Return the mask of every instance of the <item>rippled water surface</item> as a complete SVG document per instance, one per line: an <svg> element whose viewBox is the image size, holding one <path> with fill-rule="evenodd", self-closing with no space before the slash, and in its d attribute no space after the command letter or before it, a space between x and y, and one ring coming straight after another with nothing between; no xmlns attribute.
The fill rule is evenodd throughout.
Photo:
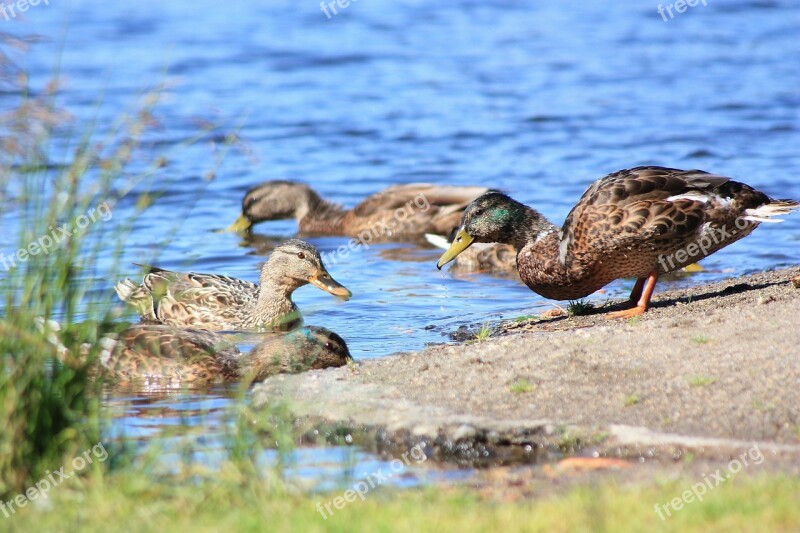
<svg viewBox="0 0 800 533"><path fill-rule="evenodd" d="M135 223L125 248L124 264L152 257L161 267L223 273L256 281L258 266L274 243L295 234L291 221L260 224L254 243L214 230L227 226L237 216L242 195L251 185L270 178L308 181L325 197L349 206L387 185L423 181L451 184L485 184L504 189L559 223L591 181L620 168L648 164L704 169L745 181L776 197L800 197L800 3L720 0L693 7L665 22L650 1L571 3L496 0L441 2L360 0L328 19L316 1L220 2L96 2L85 0L32 7L22 19L4 23L3 31L47 37L19 59L31 74L31 86L38 89L59 70L63 77L58 103L73 113L75 129L55 138L50 157L55 164L69 157L67 148L91 122L100 133L133 109L143 94L161 84L167 86L131 172L139 171L164 158L156 179L143 180L115 209L111 225L124 222L142 192L158 191L152 207ZM535 313L552 305L511 277L476 275L455 277L434 267L440 251L408 244L384 244L360 250L328 267L356 296L345 304L309 286L298 291L295 298L309 323L326 326L343 335L357 359L372 358L448 340L443 334L460 326ZM800 216L769 227L705 260L706 271L678 283L697 283L800 262ZM132 435L153 436L159 429L124 416L121 423ZM346 238L310 239L323 251L334 251ZM602 297L623 295L631 282L618 280ZM2 250L15 250L14 231L0 235ZM17 215L11 205L3 215L2 226L13 229ZM220 142L227 137L239 139L231 148ZM211 133L201 133L207 124L220 125Z"/></svg>

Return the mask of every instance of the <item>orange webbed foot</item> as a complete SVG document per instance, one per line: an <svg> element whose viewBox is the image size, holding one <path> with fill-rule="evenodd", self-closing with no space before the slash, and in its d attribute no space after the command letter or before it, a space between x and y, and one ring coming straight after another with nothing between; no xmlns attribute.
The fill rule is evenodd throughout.
<svg viewBox="0 0 800 533"><path fill-rule="evenodd" d="M657 271L652 271L647 278L642 278L638 279L630 296L629 304L633 304L633 307L619 311L609 313L605 315L605 319L627 319L642 315L648 310L650 300L652 296L658 276ZM638 302L633 301L638 297Z"/></svg>
<svg viewBox="0 0 800 533"><path fill-rule="evenodd" d="M606 314L605 318L610 320L615 319L627 319L642 315L647 311L647 307L638 305L631 308Z"/></svg>

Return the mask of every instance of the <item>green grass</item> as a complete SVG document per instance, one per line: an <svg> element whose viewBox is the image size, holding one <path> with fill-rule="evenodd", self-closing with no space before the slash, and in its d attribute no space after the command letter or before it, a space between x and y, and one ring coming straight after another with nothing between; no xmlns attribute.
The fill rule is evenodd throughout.
<svg viewBox="0 0 800 533"><path fill-rule="evenodd" d="M713 384L717 381L716 378L708 376L694 376L689 381L689 385L693 387L702 387Z"/></svg>
<svg viewBox="0 0 800 533"><path fill-rule="evenodd" d="M755 399L752 401L752 405L755 410L763 412L774 410L776 408L776 404L774 402L761 400L762 399Z"/></svg>
<svg viewBox="0 0 800 533"><path fill-rule="evenodd" d="M531 320L536 320L540 317L537 315L534 314L530 315L522 315L514 319L515 323L520 323L525 322Z"/></svg>
<svg viewBox="0 0 800 533"><path fill-rule="evenodd" d="M491 328L488 324L484 324L479 331L475 334L475 338L466 342L469 343L480 343L486 341L490 336L492 332Z"/></svg>
<svg viewBox="0 0 800 533"><path fill-rule="evenodd" d="M638 404L641 400L639 396L635 394L634 394L627 396L624 401L624 405L627 407L632 406Z"/></svg>
<svg viewBox="0 0 800 533"><path fill-rule="evenodd" d="M517 394L521 394L530 392L534 390L535 386L526 379L520 379L508 385L510 392Z"/></svg>
<svg viewBox="0 0 800 533"><path fill-rule="evenodd" d="M46 506L26 507L7 519L19 531L108 531L109 525L124 524L127 531L280 531L553 531L557 532L576 531L787 531L800 527L800 508L796 504L800 481L787 477L735 478L707 493L702 502L692 502L662 522L655 513L655 506L672 500L697 481L687 478L643 486L623 486L608 480L577 488L540 491L546 495L512 502L482 498L461 488L436 487L405 490L377 488L367 493L363 501L357 498L324 520L316 506L326 503L345 492L310 494L288 490L270 480L257 480L227 467L215 478L195 476L195 483L175 482L131 472L123 475L97 476L60 486L50 492Z"/></svg>
<svg viewBox="0 0 800 533"><path fill-rule="evenodd" d="M702 345L710 343L712 339L704 335L698 335L692 338L692 341L696 343Z"/></svg>
<svg viewBox="0 0 800 533"><path fill-rule="evenodd" d="M114 182L139 139L129 131L130 123L123 123L124 140L109 143L104 151L92 142L93 134L89 132L75 140L69 164L63 168L49 168L45 156L50 130L44 126L34 138L29 139L0 166L0 197L14 198L13 207L18 213L17 250L6 251L18 259L1 273L0 296L3 300L0 321L0 425L4 428L0 435L0 496L20 490L41 477L47 465L58 464L64 457L73 456L99 442L102 419L99 413L101 382L90 379L89 366L99 351L95 342L110 328L110 295L97 300L88 296L100 251L118 242L108 238L116 198ZM79 220L104 205L109 218L99 216L80 231ZM56 115L57 111L51 101L41 101L33 105L42 113ZM65 328L58 334L47 320L58 314ZM97 318L82 324L72 324L78 313L86 313ZM76 357L83 342L92 345L85 357ZM58 243L53 228L66 227L73 235L60 234ZM107 164L91 170L91 180L86 179L93 161L102 161ZM37 118L21 115L17 118L29 125ZM57 350L56 337L60 337L64 350ZM110 135L116 138L121 132L116 130Z"/></svg>
<svg viewBox="0 0 800 533"><path fill-rule="evenodd" d="M160 196L158 190L140 194L128 218L115 208L126 192L143 183L160 183L159 171L169 160L163 156L140 153L140 141L145 134L160 96L158 90L142 94L135 107L120 110L120 119L105 125L70 123L68 111L58 108L57 91L26 86L28 78L20 73L13 88L9 81L4 109L8 112L0 127L0 201L13 222L2 229L17 236L12 250L0 250L6 256L24 254L8 267L0 262L0 428L0 498L15 494L41 478L44 472L98 443L109 414L101 409L102 383L92 377L92 367L99 352L98 339L122 326L111 303L118 303L109 282L118 276L122 251L134 222ZM154 238L155 255L180 227L180 216L176 224ZM44 237L53 237L59 227L68 227L74 233L43 250ZM52 161L52 131L59 131L59 152ZM211 125L181 145L191 145L208 134ZM107 291L97 291L93 281L109 280ZM219 165L229 146L227 142L211 164ZM6 66L7 57L0 42L0 68ZM55 316L62 325L58 332L49 320ZM123 464L122 451L117 450L115 464ZM46 87L59 87L57 79ZM101 253L105 268L99 268ZM89 223L88 213L96 215Z"/></svg>

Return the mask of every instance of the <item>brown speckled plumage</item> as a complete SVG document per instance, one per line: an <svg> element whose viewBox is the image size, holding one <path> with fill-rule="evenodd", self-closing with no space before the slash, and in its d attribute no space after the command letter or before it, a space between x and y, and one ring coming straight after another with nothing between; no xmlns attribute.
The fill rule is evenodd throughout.
<svg viewBox="0 0 800 533"><path fill-rule="evenodd" d="M302 324L298 310L291 297L294 290L309 283L340 297L348 298L350 293L329 275L315 247L303 241L292 239L277 247L262 268L259 285L234 278L213 274L181 273L150 267L140 286L126 279L117 285L116 290L121 299L136 307L143 319L169 325L195 327L213 330L259 329L274 330L290 330Z"/></svg>
<svg viewBox="0 0 800 533"><path fill-rule="evenodd" d="M657 276L696 262L748 234L762 222L796 209L800 204L792 200L774 200L745 184L697 170L686 171L660 167L638 167L613 173L593 183L582 196L559 229L534 210L500 193L491 192L474 201L465 211L461 227L476 242L505 242L515 246L520 277L533 291L548 298L562 300L583 298L617 278L634 277L639 279L631 299L639 299L644 285L645 295L636 310L644 313ZM704 250L699 249L698 243L705 243Z"/></svg>
<svg viewBox="0 0 800 533"><path fill-rule="evenodd" d="M158 324L138 324L123 330L117 339L104 339L98 362L103 376L118 383L136 381L164 386L203 385L247 379L261 381L274 374L302 372L306 370L342 366L351 358L345 341L335 333L322 327L309 326L287 333L268 333L264 340L247 353L241 353L233 343L218 334L203 329L184 329Z"/></svg>
<svg viewBox="0 0 800 533"><path fill-rule="evenodd" d="M368 242L374 240L401 240L418 238L427 233L448 235L458 224L467 204L490 189L482 187L443 186L423 183L392 186L368 197L352 209L346 209L323 199L306 184L288 181L269 181L256 186L247 192L242 203L242 217L236 224L241 228L266 220L297 219L300 235L343 235L362 238Z"/></svg>

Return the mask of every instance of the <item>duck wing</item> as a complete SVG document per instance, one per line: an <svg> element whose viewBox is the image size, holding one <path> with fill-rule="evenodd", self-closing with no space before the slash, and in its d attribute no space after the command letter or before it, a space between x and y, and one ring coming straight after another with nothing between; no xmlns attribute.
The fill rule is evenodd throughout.
<svg viewBox="0 0 800 533"><path fill-rule="evenodd" d="M559 260L566 265L576 258L596 257L624 250L638 250L661 251L682 246L688 240L694 239L705 222L721 226L733 223L741 213L770 201L766 195L732 179L698 170L683 170L661 167L637 167L615 172L593 183L585 192L567 217L561 231Z"/></svg>
<svg viewBox="0 0 800 533"><path fill-rule="evenodd" d="M144 276L143 285L151 295L154 303L155 315L159 321L176 325L207 325L211 327L221 327L211 325L219 323L224 324L230 319L235 320L240 314L242 308L252 305L256 301L258 294L258 286L250 282L222 275L195 273L181 273L149 266L150 272Z"/></svg>
<svg viewBox="0 0 800 533"><path fill-rule="evenodd" d="M113 352L101 358L101 363L107 372L118 378L132 379L136 378L149 379L173 379L183 381L214 381L235 371L230 362L235 360L239 353L235 346L218 335L202 329L180 329L164 325L143 324L129 327L121 333Z"/></svg>

